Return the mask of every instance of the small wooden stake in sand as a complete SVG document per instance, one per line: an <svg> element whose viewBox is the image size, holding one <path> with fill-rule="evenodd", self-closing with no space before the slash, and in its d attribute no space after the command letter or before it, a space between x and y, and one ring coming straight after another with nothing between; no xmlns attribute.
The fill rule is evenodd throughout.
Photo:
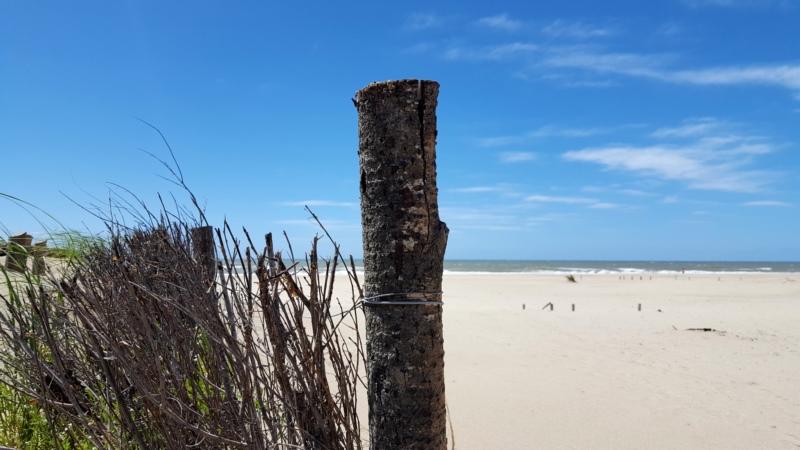
<svg viewBox="0 0 800 450"><path fill-rule="evenodd" d="M637 310L640 311L641 311L641 303L639 303L638 306Z"/></svg>
<svg viewBox="0 0 800 450"><path fill-rule="evenodd" d="M374 83L357 92L355 102L358 113L360 187L364 253L364 270L368 404L371 449L422 449L445 450L447 446L441 292L444 256L448 233L446 225L439 219L436 177L436 111L439 83L415 79Z"/></svg>
<svg viewBox="0 0 800 450"><path fill-rule="evenodd" d="M571 306L572 308L573 313L575 310L575 304L572 304Z"/></svg>
<svg viewBox="0 0 800 450"><path fill-rule="evenodd" d="M18 272L24 272L27 267L27 260L28 254L32 241L32 236L26 233L22 233L14 236L9 236L6 253L5 268L6 270Z"/></svg>

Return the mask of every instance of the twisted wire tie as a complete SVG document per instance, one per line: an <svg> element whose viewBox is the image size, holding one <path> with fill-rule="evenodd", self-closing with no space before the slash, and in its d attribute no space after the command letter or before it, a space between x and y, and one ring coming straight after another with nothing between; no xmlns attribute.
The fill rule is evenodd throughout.
<svg viewBox="0 0 800 450"><path fill-rule="evenodd" d="M440 296L444 293L441 291L436 292L415 292L391 293L381 294L369 297L362 298L361 303L365 305L443 305L443 301L439 300L429 300L422 298L412 299L412 297L436 295L434 296ZM377 300L386 297L400 297L406 299L396 300Z"/></svg>

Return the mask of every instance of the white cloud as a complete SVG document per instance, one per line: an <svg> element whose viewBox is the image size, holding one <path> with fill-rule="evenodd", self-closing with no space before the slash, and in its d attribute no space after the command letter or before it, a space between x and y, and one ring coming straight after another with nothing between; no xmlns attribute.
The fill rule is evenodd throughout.
<svg viewBox="0 0 800 450"><path fill-rule="evenodd" d="M791 7L791 2L786 0L682 0L683 3L692 8L709 7L743 8L765 8L774 6L783 7Z"/></svg>
<svg viewBox="0 0 800 450"><path fill-rule="evenodd" d="M555 222L564 222L574 220L574 216L570 214L562 214L550 213L543 215L526 218L526 222L528 225L535 226L542 224L540 223Z"/></svg>
<svg viewBox="0 0 800 450"><path fill-rule="evenodd" d="M716 67L702 69L676 70L667 68L667 64L672 64L677 58L669 55L655 55L624 53L602 53L589 51L583 48L567 48L554 49L540 63L545 66L561 68L571 68L603 73L610 73L635 77L647 78L677 84L710 85L758 85L775 86L795 90L800 89L800 65L785 64L779 65L760 65Z"/></svg>
<svg viewBox="0 0 800 450"><path fill-rule="evenodd" d="M590 51L583 47L560 47L549 49L548 56L542 59L541 64L545 66L561 68L572 68L583 69L597 72L621 74L632 76L655 77L661 72L661 68L675 59L672 55L646 55L627 53L602 53Z"/></svg>
<svg viewBox="0 0 800 450"><path fill-rule="evenodd" d="M645 191L633 189L622 189L620 192L627 195L634 196L650 196L654 194Z"/></svg>
<svg viewBox="0 0 800 450"><path fill-rule="evenodd" d="M495 16L480 18L477 23L482 26L509 31L515 31L523 26L522 22L515 20L509 18L507 14L503 14Z"/></svg>
<svg viewBox="0 0 800 450"><path fill-rule="evenodd" d="M770 85L794 89L800 89L800 65L786 65L747 66L743 67L722 67L706 69L676 71L659 73L654 76L671 82L704 85L736 85L747 84Z"/></svg>
<svg viewBox="0 0 800 450"><path fill-rule="evenodd" d="M529 161L535 160L537 157L535 153L529 152L504 152L500 154L500 158L501 162L506 163L511 163Z"/></svg>
<svg viewBox="0 0 800 450"><path fill-rule="evenodd" d="M662 127L651 133L650 137L658 138L666 141L657 144L642 146L616 145L588 148L565 153L563 157L569 161L588 162L603 165L609 170L620 170L643 176L686 183L689 188L741 192L756 192L775 178L775 174L766 171L752 170L747 168L757 156L774 152L774 146L758 137L733 133L731 129L739 127L709 117L686 121L678 127ZM666 198L664 202L675 202ZM670 140L682 142L677 144Z"/></svg>
<svg viewBox="0 0 800 450"><path fill-rule="evenodd" d="M549 137L567 137L572 138L593 136L599 134L607 133L611 130L596 127L592 128L565 128L553 126L544 126L532 132L526 136L538 138Z"/></svg>
<svg viewBox="0 0 800 450"><path fill-rule="evenodd" d="M521 143L525 140L525 136L494 136L496 137L478 138L474 140L477 146L482 147L496 147Z"/></svg>
<svg viewBox="0 0 800 450"><path fill-rule="evenodd" d="M433 13L412 13L407 19L404 25L404 29L413 31L437 27L442 23L442 20Z"/></svg>
<svg viewBox="0 0 800 450"><path fill-rule="evenodd" d="M608 169L625 171L644 176L650 176L669 180L685 182L690 188L739 192L757 192L773 177L766 171L744 170L740 167L747 163L747 159L735 157L736 149L727 152L725 148L706 148L701 143L694 146L676 147L661 145L643 147L625 146L612 146L597 148L589 148L565 153L563 157L569 161L588 162L603 165Z"/></svg>
<svg viewBox="0 0 800 450"><path fill-rule="evenodd" d="M598 209L615 209L620 207L621 205L613 203L605 202L598 202L593 204L592 203L589 207L589 208Z"/></svg>
<svg viewBox="0 0 800 450"><path fill-rule="evenodd" d="M746 3L740 0L683 0L683 4L684 3L691 7L714 6L731 7L736 5L738 3Z"/></svg>
<svg viewBox="0 0 800 450"><path fill-rule="evenodd" d="M514 42L507 44L472 48L458 47L453 47L447 50L444 54L444 59L453 61L460 60L473 62L488 61L503 61L511 59L537 51L540 48L535 44L520 42Z"/></svg>
<svg viewBox="0 0 800 450"><path fill-rule="evenodd" d="M551 137L576 138L588 137L611 132L611 129L597 128L567 128L549 125L546 125L532 131L519 135L499 136L483 138L479 138L475 140L476 144L481 147L495 147L519 144L532 140Z"/></svg>
<svg viewBox="0 0 800 450"><path fill-rule="evenodd" d="M778 87L791 90L795 96L800 96L800 65L794 62L767 64L746 64L700 68L680 66L680 54L616 52L604 50L596 45L552 45L530 42L510 42L496 45L453 45L442 52L443 59L451 61L486 62L492 61L505 62L516 60L523 63L512 72L515 77L525 79L552 79L572 87L607 87L615 85L615 80L602 79L612 75L647 79L666 83L707 86L729 86L754 85ZM556 20L543 28L542 32L555 38L590 39L618 34L617 30L611 27L596 26L577 21ZM476 22L484 26L513 31L523 26L523 22L509 18L506 14L481 18ZM755 5L761 3L783 5L783 1L755 0L694 0L698 4L715 4L721 6ZM415 15L409 26L419 28L434 26L438 21L433 15ZM678 32L677 24L670 24L655 33L674 34ZM595 79L597 75L606 75L600 79ZM588 77L593 72L595 77Z"/></svg>
<svg viewBox="0 0 800 450"><path fill-rule="evenodd" d="M616 34L615 30L608 28L590 26L581 22L570 22L562 20L557 20L542 29L542 32L553 37L558 37L580 39L585 39L597 37L604 37Z"/></svg>
<svg viewBox="0 0 800 450"><path fill-rule="evenodd" d="M562 84L567 87L584 88L607 88L619 86L620 84L616 82L608 81L589 81L583 80L581 81L566 81Z"/></svg>
<svg viewBox="0 0 800 450"><path fill-rule="evenodd" d="M592 198L579 197L561 196L531 195L524 198L525 201L532 203L551 203L573 205L582 205L588 208L595 209L613 209L621 207L621 205L613 203L600 201L596 199Z"/></svg>
<svg viewBox="0 0 800 450"><path fill-rule="evenodd" d="M705 135L717 128L721 125L718 121L712 118L701 118L690 121L683 125L676 127L667 127L658 129L651 134L652 137L663 138L673 138L694 137L700 135Z"/></svg>
<svg viewBox="0 0 800 450"><path fill-rule="evenodd" d="M761 201L754 201L743 203L743 206L766 207L791 207L792 205L788 203L780 201L763 200Z"/></svg>

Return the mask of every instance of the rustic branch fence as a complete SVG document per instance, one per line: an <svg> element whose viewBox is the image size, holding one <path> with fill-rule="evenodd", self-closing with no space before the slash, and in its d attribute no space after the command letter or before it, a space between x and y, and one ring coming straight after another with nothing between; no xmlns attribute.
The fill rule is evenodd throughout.
<svg viewBox="0 0 800 450"><path fill-rule="evenodd" d="M238 242L227 223L217 230L208 225L192 194L188 193L202 220L191 219L184 211L129 211L134 202L120 201L111 206L137 218L133 227L111 216L104 217L109 238L90 244L56 271L45 266L46 242L33 245L29 234L9 237L4 274L9 290L0 297L0 380L31 399L45 411L54 438L61 446L92 445L98 448L248 448L361 449L364 445L355 395L360 384L368 390L370 447L376 449L447 448L442 321L442 273L448 230L439 217L436 172L436 110L439 84L430 80L402 80L371 84L357 93L361 202L364 248L364 290L360 285L352 258L345 260L332 240L335 254L328 260L318 257L316 237L304 261L284 260L268 233L258 247L244 229L245 243ZM333 292L337 271L344 271L350 286L351 300L342 302ZM363 353L357 304L363 304L367 342ZM167 167L185 189L180 169ZM23 273L21 281L8 273ZM366 364L366 380L359 377ZM29 270L26 258L35 258Z"/></svg>

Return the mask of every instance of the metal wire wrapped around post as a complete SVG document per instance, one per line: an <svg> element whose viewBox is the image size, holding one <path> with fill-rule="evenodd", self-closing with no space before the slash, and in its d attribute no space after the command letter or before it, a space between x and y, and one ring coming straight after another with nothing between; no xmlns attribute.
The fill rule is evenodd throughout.
<svg viewBox="0 0 800 450"><path fill-rule="evenodd" d="M430 296L440 296L444 293L440 291L438 292L419 292L391 293L381 294L369 297L362 298L361 303L367 305L444 305L443 301L439 300L429 300L423 297ZM377 300L381 298L388 298L390 297L400 297L400 300ZM424 298L411 299L414 297L422 297Z"/></svg>

